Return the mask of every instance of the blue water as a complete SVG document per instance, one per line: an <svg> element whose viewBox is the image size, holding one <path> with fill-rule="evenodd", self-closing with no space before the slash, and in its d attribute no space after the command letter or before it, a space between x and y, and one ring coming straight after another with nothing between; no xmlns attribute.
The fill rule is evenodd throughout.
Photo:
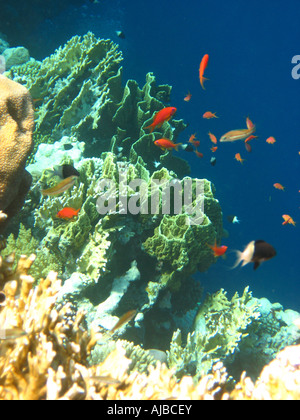
<svg viewBox="0 0 300 420"><path fill-rule="evenodd" d="M292 78L292 57L300 53L300 2L295 0L250 0L171 1L101 0L96 5L88 1L70 1L59 7L60 2L49 2L48 11L38 9L36 2L26 0L26 10L22 15L15 13L24 2L11 2L11 10L5 5L6 32L10 43L26 46L34 58L42 59L75 34L81 35L90 30L100 37L110 38L119 43L124 55L124 81L135 78L142 87L147 72L153 71L159 84L169 84L173 86L171 105L178 108L176 117L184 119L189 125L178 141L186 142L192 133L197 132L204 158L199 160L196 155L180 152L180 156L190 161L193 177L207 178L215 184L224 215L236 214L242 223L233 225L223 221L230 237L222 239L230 250L241 249L251 240L264 239L275 247L278 255L255 271L251 266L231 270L235 257L230 251L226 260L220 259L208 272L197 275L206 291L214 292L222 286L230 295L249 284L256 297L266 297L272 301L278 301L286 307L300 311L299 256L300 192L299 172L300 104L300 81ZM243 142L220 144L216 153L217 163L215 167L210 166L211 146L207 133L211 130L218 138L227 131L244 127L247 115L256 124L258 139L252 141L252 153L246 151ZM209 54L210 60L205 74L208 78L205 91L200 87L198 75L199 64L204 54ZM295 227L291 225L282 226L282 214L290 214L297 223ZM217 112L219 119L203 120L201 115L207 110ZM233 159L238 151L246 161L242 165ZM284 192L273 189L276 181L287 187ZM273 135L278 142L269 146L264 140ZM120 40L114 32L119 29L124 31L126 39ZM188 104L182 100L189 90L193 97ZM19 22L26 18L26 25L15 25L12 16ZM30 7L35 9L34 18L30 13Z"/></svg>

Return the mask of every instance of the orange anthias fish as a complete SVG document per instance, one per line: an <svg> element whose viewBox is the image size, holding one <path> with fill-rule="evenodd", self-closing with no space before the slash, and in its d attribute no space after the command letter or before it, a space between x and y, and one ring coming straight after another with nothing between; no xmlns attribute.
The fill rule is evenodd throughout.
<svg viewBox="0 0 300 420"><path fill-rule="evenodd" d="M213 113L209 111L208 111L203 114L203 118L206 119L218 118L216 115L216 113Z"/></svg>
<svg viewBox="0 0 300 420"><path fill-rule="evenodd" d="M188 92L188 94L184 97L184 101L189 102L190 101L192 96L190 92Z"/></svg>
<svg viewBox="0 0 300 420"><path fill-rule="evenodd" d="M217 139L215 135L210 132L208 134L212 143L217 144Z"/></svg>
<svg viewBox="0 0 300 420"><path fill-rule="evenodd" d="M281 224L283 225L292 224L294 227L296 224L296 223L292 218L290 215L285 214L283 215L282 216L284 220L285 221Z"/></svg>
<svg viewBox="0 0 300 420"><path fill-rule="evenodd" d="M283 190L284 192L285 188L285 187L281 186L283 185L279 183L274 183L273 185L276 189Z"/></svg>
<svg viewBox="0 0 300 420"><path fill-rule="evenodd" d="M253 139L257 138L257 136L251 135L249 137L245 139L245 143L246 143Z"/></svg>
<svg viewBox="0 0 300 420"><path fill-rule="evenodd" d="M240 153L236 153L238 154L235 154L235 158L238 162L242 163L246 160L244 159L242 159Z"/></svg>
<svg viewBox="0 0 300 420"><path fill-rule="evenodd" d="M166 107L156 113L153 123L143 129L150 129L150 133L151 131L152 133L157 126L158 128L162 126L164 122L169 121L174 114L176 113L177 109L178 108L172 107Z"/></svg>
<svg viewBox="0 0 300 420"><path fill-rule="evenodd" d="M194 140L196 139L196 132L194 135L193 133L190 137L188 142L194 144Z"/></svg>
<svg viewBox="0 0 300 420"><path fill-rule="evenodd" d="M202 59L200 64L199 71L199 75L200 83L203 89L205 90L204 85L205 84L203 84L205 80L209 80L208 79L204 77L204 73L206 68L208 64L209 59L209 55L207 54L205 54Z"/></svg>
<svg viewBox="0 0 300 420"><path fill-rule="evenodd" d="M269 144L274 144L276 141L274 137L270 137L265 141Z"/></svg>
<svg viewBox="0 0 300 420"><path fill-rule="evenodd" d="M56 217L65 220L70 220L77 216L78 216L80 209L76 210L72 208L66 207L57 213Z"/></svg>
<svg viewBox="0 0 300 420"><path fill-rule="evenodd" d="M214 245L207 244L207 246L211 248L215 257L219 257L225 254L228 248L228 247L223 245L223 246L218 247L216 242L216 240Z"/></svg>
<svg viewBox="0 0 300 420"><path fill-rule="evenodd" d="M198 158L203 158L204 154L203 156L203 153L200 152L196 149L195 153Z"/></svg>
<svg viewBox="0 0 300 420"><path fill-rule="evenodd" d="M42 194L45 195L52 196L56 196L61 194L66 191L73 186L78 178L78 176L73 175L63 180L58 184L54 187L44 190L42 190Z"/></svg>
<svg viewBox="0 0 300 420"><path fill-rule="evenodd" d="M247 118L246 121L247 125L247 129L239 129L230 131L225 134L221 137L220 142L231 142L239 140L244 140L246 139L254 133L256 128L255 126L249 118Z"/></svg>
<svg viewBox="0 0 300 420"><path fill-rule="evenodd" d="M171 140L163 138L160 139L155 141L154 143L155 145L163 150L169 150L175 149L177 152L180 145L181 147L182 143L174 144Z"/></svg>

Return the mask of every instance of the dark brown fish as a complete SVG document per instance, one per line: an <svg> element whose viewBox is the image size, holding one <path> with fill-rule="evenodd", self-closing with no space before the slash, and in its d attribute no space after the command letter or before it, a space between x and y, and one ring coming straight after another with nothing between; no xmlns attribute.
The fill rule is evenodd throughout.
<svg viewBox="0 0 300 420"><path fill-rule="evenodd" d="M110 336L111 335L113 334L124 325L126 324L136 316L137 312L137 310L130 310L122 316L120 318L113 328L109 331Z"/></svg>
<svg viewBox="0 0 300 420"><path fill-rule="evenodd" d="M252 241L248 244L243 252L237 251L238 255L238 258L234 268L238 266L242 261L242 267L251 262L255 263L254 264L254 271L258 268L262 262L266 261L276 256L276 251L273 246L262 240L255 240L257 241Z"/></svg>

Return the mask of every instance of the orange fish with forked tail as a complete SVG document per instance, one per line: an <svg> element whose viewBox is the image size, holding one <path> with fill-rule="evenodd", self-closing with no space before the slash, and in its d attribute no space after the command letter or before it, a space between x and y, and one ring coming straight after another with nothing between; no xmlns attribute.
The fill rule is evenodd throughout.
<svg viewBox="0 0 300 420"><path fill-rule="evenodd" d="M219 247L218 248L217 243L216 240L214 245L207 244L208 248L209 246L213 252L213 254L215 257L219 257L224 255L226 252L228 248L228 247L224 245Z"/></svg>
<svg viewBox="0 0 300 420"><path fill-rule="evenodd" d="M241 153L236 153L235 156L235 160L236 160L242 164L244 164L242 163L246 160L244 158L243 160L240 154Z"/></svg>
<svg viewBox="0 0 300 420"><path fill-rule="evenodd" d="M56 217L65 220L70 220L77 216L78 216L80 209L76 210L72 208L66 207L57 213Z"/></svg>
<svg viewBox="0 0 300 420"><path fill-rule="evenodd" d="M158 147L165 151L166 150L170 151L171 150L175 149L177 152L180 145L181 147L182 143L175 144L170 140L165 138L161 138L161 139L155 141L154 144Z"/></svg>
<svg viewBox="0 0 300 420"><path fill-rule="evenodd" d="M156 113L153 123L143 129L150 129L150 132L153 132L156 127L160 128L163 124L165 122L170 120L172 116L176 113L177 109L178 108L172 107L166 107Z"/></svg>
<svg viewBox="0 0 300 420"><path fill-rule="evenodd" d="M206 119L218 118L216 115L216 113L213 113L209 111L208 111L203 114L203 118Z"/></svg>
<svg viewBox="0 0 300 420"><path fill-rule="evenodd" d="M206 68L208 64L209 59L209 55L207 54L205 54L202 59L200 64L199 71L199 77L201 86L205 91L204 82L205 80L209 80L208 79L204 77L204 73Z"/></svg>

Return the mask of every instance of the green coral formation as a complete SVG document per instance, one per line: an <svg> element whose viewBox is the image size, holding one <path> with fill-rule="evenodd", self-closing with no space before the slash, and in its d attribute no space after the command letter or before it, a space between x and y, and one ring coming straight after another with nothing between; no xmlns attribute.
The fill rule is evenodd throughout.
<svg viewBox="0 0 300 420"><path fill-rule="evenodd" d="M151 171L155 170L154 161L158 161L181 176L187 175L191 171L187 162L166 152L162 153L153 143L157 135L175 140L186 126L182 120L172 120L154 133L145 133L143 127L150 123L154 113L162 108L170 101L171 87L167 85L157 85L153 74L147 74L145 86L141 90L136 81L130 80L122 88L122 54L112 41L99 39L90 32L82 37L75 36L53 54L40 62L34 60L10 70L7 75L28 88L36 102L36 123L34 136L37 142L36 147L46 140L49 144L59 139L64 135L75 137L86 142L87 153L95 156L95 144L97 151L97 156L110 150L125 157L135 164L139 161Z"/></svg>
<svg viewBox="0 0 300 420"><path fill-rule="evenodd" d="M194 332L188 334L185 347L183 341L180 330L175 331L170 347L170 351L168 355L169 365L176 369L176 375L181 376L187 374L192 374L195 378L199 378L210 371L214 363L221 360L226 364L232 361L239 350L239 346L248 334L250 325L260 317L259 306L253 298L248 286L241 297L236 293L230 301L226 298L226 292L222 289L218 292L207 297L200 307L195 320Z"/></svg>
<svg viewBox="0 0 300 420"><path fill-rule="evenodd" d="M193 185L193 193L194 197L192 205L200 211L202 202L204 213L201 212L202 222L193 224L189 223L189 216L184 213L173 216L169 215L164 215L159 225L155 230L153 236L148 238L144 243L144 248L151 256L155 256L157 260L164 263L164 275L169 277L173 286L176 290L185 276L193 274L198 270L203 271L207 270L214 261L214 257L211 251L207 245L220 240L222 232L222 215L219 203L214 197L214 187L209 181L205 180L190 180ZM195 185L196 181L200 182L203 187L203 195L197 196ZM186 177L182 182L182 187L187 179Z"/></svg>

